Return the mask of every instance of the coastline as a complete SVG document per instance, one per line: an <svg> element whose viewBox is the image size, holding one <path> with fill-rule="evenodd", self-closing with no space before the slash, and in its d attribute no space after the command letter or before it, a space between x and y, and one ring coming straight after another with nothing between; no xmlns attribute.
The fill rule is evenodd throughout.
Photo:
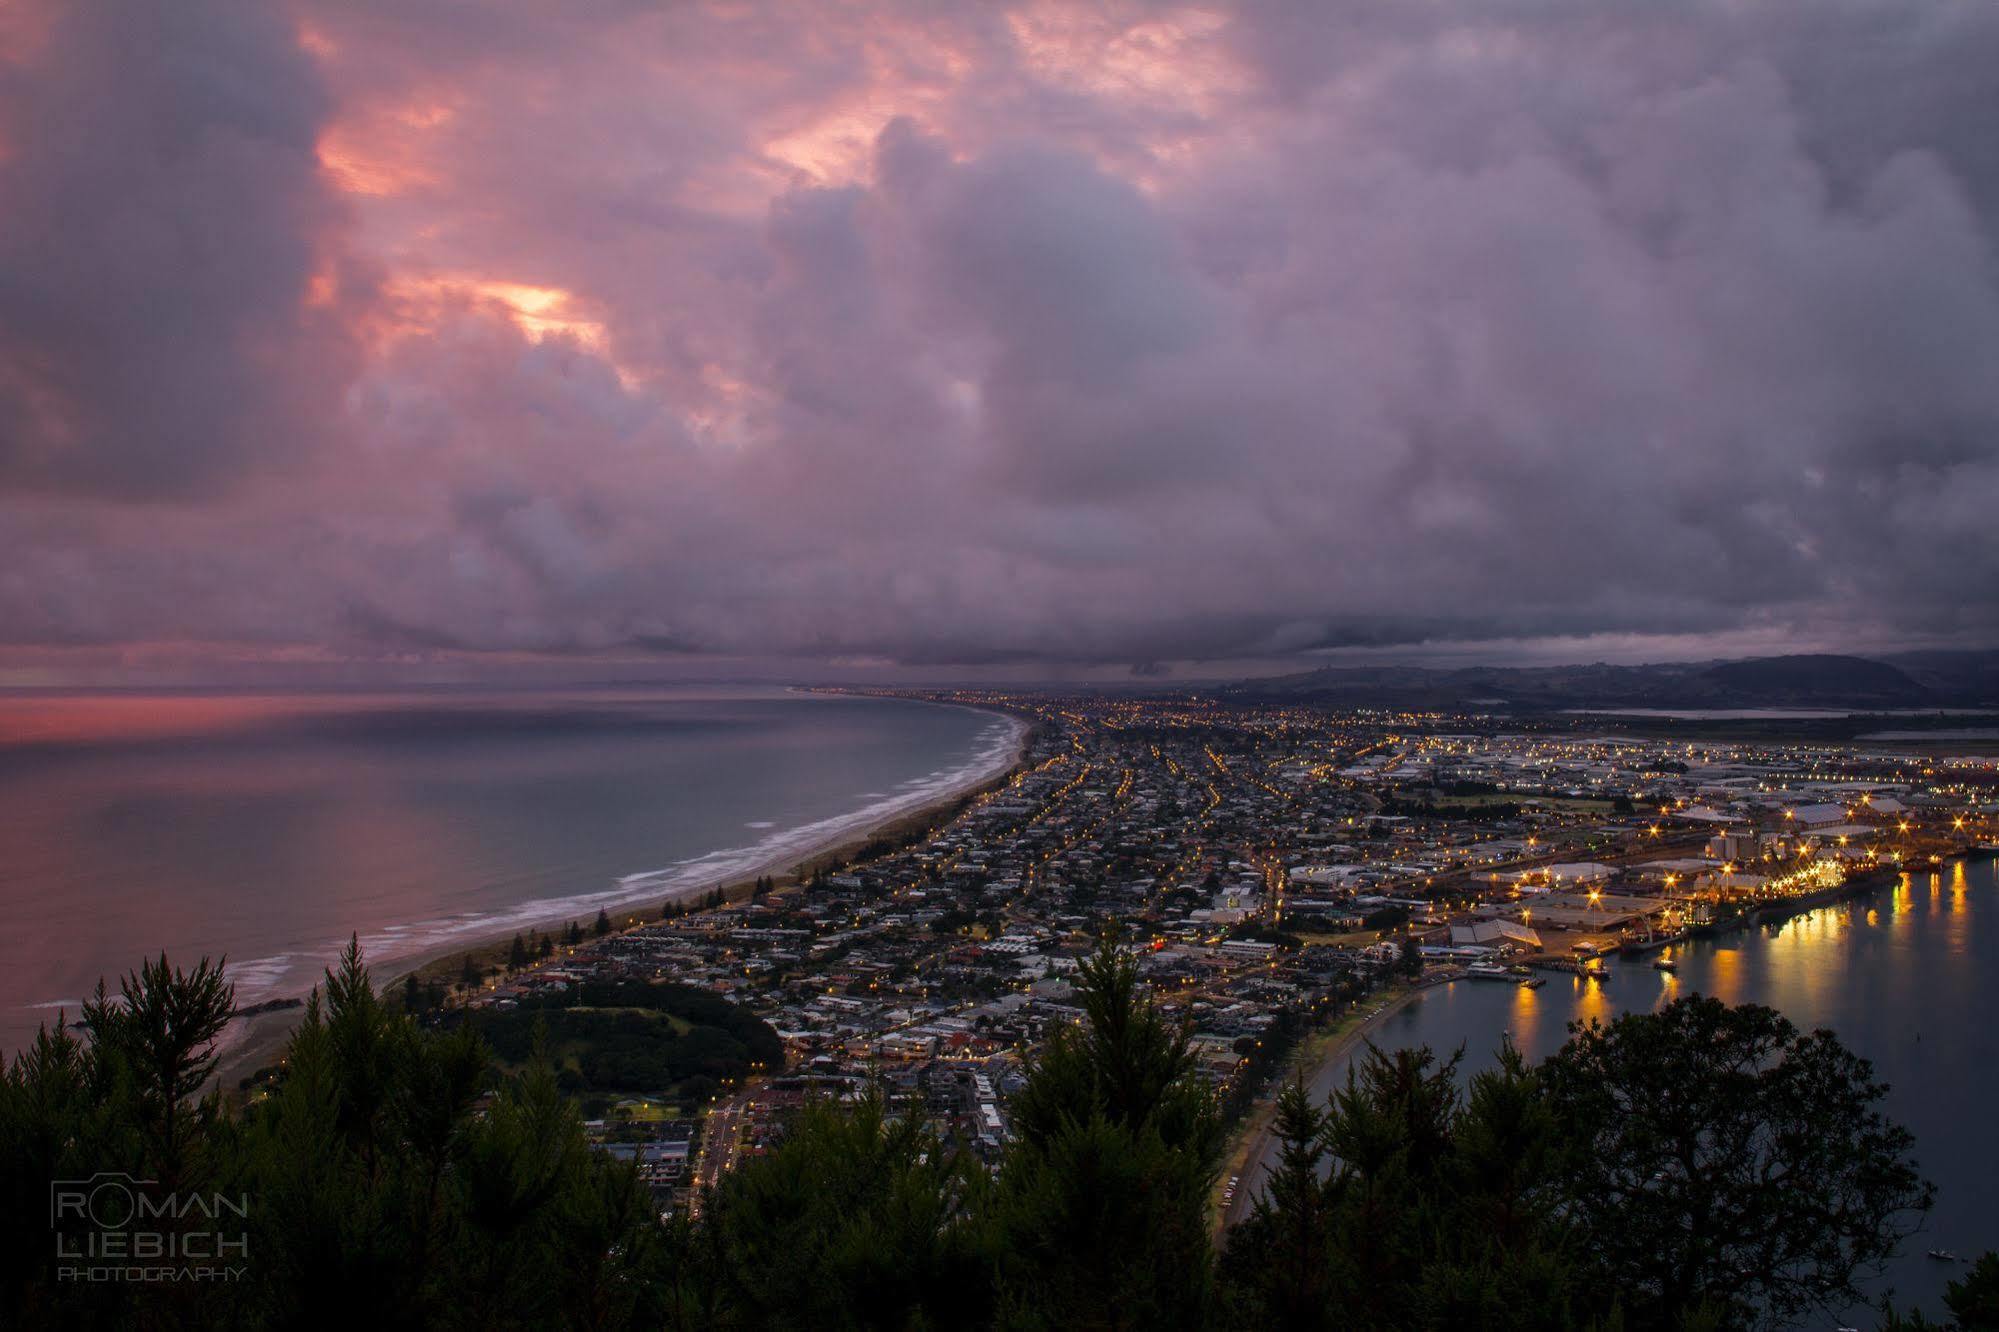
<svg viewBox="0 0 1999 1332"><path fill-rule="evenodd" d="M1898 883L1902 877L1915 872L1903 865L1869 867L1852 874L1836 885L1786 898L1756 904L1725 920L1682 930L1676 933L1622 944L1613 951L1621 955L1636 956L1683 944L1694 938L1715 937L1747 930L1757 925L1777 923L1826 907L1855 899ZM1967 852L1946 858L1945 862L1974 858Z"/></svg>
<svg viewBox="0 0 1999 1332"><path fill-rule="evenodd" d="M1276 1141L1271 1133L1277 1088L1300 1076L1310 1086L1327 1070L1347 1060L1369 1033L1428 991L1454 982L1448 981L1420 983L1397 994L1354 1026L1314 1035L1294 1055L1283 1080L1274 1082L1270 1093L1257 1101L1229 1152L1227 1172L1241 1177L1233 1202L1219 1214L1218 1225L1225 1228L1245 1218ZM1896 885L1909 870L1897 865L1858 872L1838 885L1790 899L1760 905L1726 921L1670 937L1625 946L1620 952L1642 953L1700 938L1738 933L1859 898ZM1970 859L1969 853L1946 859Z"/></svg>
<svg viewBox="0 0 1999 1332"><path fill-rule="evenodd" d="M616 888L582 898L566 898L549 914L522 915L475 934L437 943L369 968L378 994L414 975L426 980L454 976L464 956L487 962L503 961L516 933L561 928L581 912L617 911L643 903L649 907L695 899L720 887L729 902L747 900L758 877L772 876L781 890L808 879L815 868L849 860L879 838L905 836L952 818L962 804L1009 781L1022 765L1033 724L1029 717L1000 709L941 703L1006 721L1010 733L985 762L976 753L946 785L913 795L905 805L893 801L820 822L828 826L819 836L795 841L821 824L784 831L771 846L724 849L666 869L621 877ZM218 1047L217 1084L230 1095L237 1080L273 1062L296 1026L302 1008L295 1006L248 1013L233 1018ZM721 860L735 861L718 878L693 874L692 867ZM617 932L651 923L650 914L618 924ZM367 962L369 939L361 942Z"/></svg>
<svg viewBox="0 0 1999 1332"><path fill-rule="evenodd" d="M1438 984L1421 982L1389 992L1376 1006L1308 1036L1288 1062L1281 1078L1273 1079L1270 1093L1258 1100L1231 1143L1223 1173L1239 1178L1233 1201L1218 1213L1217 1224L1223 1229L1246 1218L1277 1142L1272 1131L1277 1091L1293 1080L1302 1080L1310 1087L1323 1072L1347 1059L1378 1027Z"/></svg>

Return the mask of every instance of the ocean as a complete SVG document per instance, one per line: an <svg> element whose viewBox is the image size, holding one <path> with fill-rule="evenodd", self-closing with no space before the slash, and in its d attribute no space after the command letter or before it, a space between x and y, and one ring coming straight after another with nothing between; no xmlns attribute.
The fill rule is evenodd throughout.
<svg viewBox="0 0 1999 1332"><path fill-rule="evenodd" d="M1017 747L1018 723L995 714L903 700L816 695L767 688L303 695L18 694L0 699L0 1046L10 1053L95 987L163 951L179 966L226 955L240 1004L306 993L352 933L378 971L512 930L591 921L600 908L658 909L664 900L770 868L1007 767Z"/></svg>
<svg viewBox="0 0 1999 1332"><path fill-rule="evenodd" d="M1774 1007L1803 1029L1826 1027L1875 1065L1876 1076L1889 1085L1885 1110L1915 1136L1915 1158L1938 1194L1922 1230L1871 1287L1875 1295L1892 1290L1899 1308L1915 1302L1935 1316L1944 1285L1965 1269L1927 1258L1927 1250L1945 1247L1967 1261L1999 1244L1999 1142L1980 1108L1999 1102L1999 861L1956 863L1787 920L1678 946L1676 975L1654 970L1650 957L1612 957L1607 985L1553 973L1538 991L1473 979L1439 987L1385 1018L1371 1037L1383 1049L1426 1045L1440 1053L1464 1048L1463 1074L1491 1065L1503 1033L1531 1059L1560 1047L1570 1023L1656 1007L1679 995L1698 993ZM1344 1062L1320 1068L1311 1086L1320 1097L1346 1076ZM1866 1309L1846 1311L1846 1324L1874 1327L1879 1317Z"/></svg>

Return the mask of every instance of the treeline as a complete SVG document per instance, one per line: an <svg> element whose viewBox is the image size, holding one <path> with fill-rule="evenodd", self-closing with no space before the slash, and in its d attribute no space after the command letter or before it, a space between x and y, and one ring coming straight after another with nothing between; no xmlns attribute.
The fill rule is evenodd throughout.
<svg viewBox="0 0 1999 1332"><path fill-rule="evenodd" d="M1519 801L1503 801L1474 805L1446 803L1427 799L1419 801L1399 799L1391 795L1383 798L1379 812L1383 815L1467 822L1499 822L1515 820L1521 817L1524 807Z"/></svg>
<svg viewBox="0 0 1999 1332"><path fill-rule="evenodd" d="M318 1328L331 1324L391 1328L656 1327L669 1324L684 1231L661 1226L637 1177L589 1148L575 1105L559 1091L545 1059L518 1076L496 1076L487 1050L471 1027L432 1033L381 1003L354 947L307 1002L274 1089L233 1116L202 1089L232 996L214 963L183 974L161 958L125 979L119 998L100 992L84 1009L91 1038L44 1030L0 1082L0 1300L9 1328ZM113 1233L132 1240L131 1215L52 1215L52 1183L107 1177L146 1184L145 1198L245 1199L247 1215L172 1212L145 1220L142 1231L168 1240L168 1271L187 1265L175 1245L223 1233L241 1280L66 1280ZM139 1189L134 1183L109 1186L111 1198Z"/></svg>
<svg viewBox="0 0 1999 1332"><path fill-rule="evenodd" d="M1064 1329L1715 1329L1747 1326L1855 1304L1860 1279L1893 1251L1930 1200L1868 1065L1826 1032L1801 1033L1773 1011L1696 998L1585 1030L1539 1065L1505 1051L1496 1068L1463 1078L1456 1056L1371 1052L1326 1103L1290 1088L1278 1105L1279 1162L1250 1218L1216 1241L1209 1225L1224 1143L1223 1118L1178 1025L1149 1000L1130 959L1105 949L1079 970L1079 1021L1058 1028L1008 1107L1013 1138L990 1170L874 1100L808 1107L780 1146L726 1174L692 1221L660 1221L633 1174L592 1153L542 1056L517 1075L496 1076L474 1025L433 1033L382 1007L352 950L309 1005L274 1093L231 1117L200 1095L229 995L215 967L175 973L161 959L125 982L125 1004L94 1000L90 1042L48 1032L0 1080L0 1161L11 1241L0 1250L0 1303L20 1326L262 1328L346 1323L400 1327ZM229 1285L77 1286L55 1280L47 1227L49 1182L107 1171L243 1192L252 1202L246 1279ZM1960 1326L1989 1328L1999 1264L1984 1262L1952 1294Z"/></svg>
<svg viewBox="0 0 1999 1332"><path fill-rule="evenodd" d="M1209 1228L1224 1122L1179 1030L1145 997L1131 961L1107 950L1078 975L1081 1022L1058 1030L1011 1108L1013 1137L996 1171L975 1165L914 1124L889 1120L878 1102L810 1110L780 1149L727 1177L694 1233L712 1267L694 1279L717 1326L1248 1329L1723 1329L1783 1321L1860 1302L1859 1282L1898 1248L1931 1199L1912 1162L1910 1135L1883 1117L1871 1068L1826 1032L1801 1033L1773 1010L1696 998L1578 1032L1560 1052L1538 1066L1504 1050L1496 1068L1464 1079L1457 1056L1371 1051L1324 1105L1293 1086L1279 1098L1280 1162L1249 1219L1214 1241ZM1962 1327L1989 1327L1999 1265L1987 1261L1952 1296Z"/></svg>

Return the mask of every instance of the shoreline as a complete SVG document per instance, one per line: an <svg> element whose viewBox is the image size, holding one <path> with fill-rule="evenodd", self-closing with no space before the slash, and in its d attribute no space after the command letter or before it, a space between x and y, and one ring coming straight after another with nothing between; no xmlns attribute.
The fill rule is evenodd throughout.
<svg viewBox="0 0 1999 1332"><path fill-rule="evenodd" d="M1230 1148L1223 1173L1239 1177L1234 1199L1218 1214L1217 1225L1222 1230L1245 1219L1256 1195L1259 1181L1275 1148L1273 1124L1277 1094L1292 1081L1303 1080L1310 1088L1323 1072L1349 1058L1374 1031L1407 1006L1444 982L1415 983L1386 995L1377 1007L1364 1011L1355 1022L1352 1014L1331 1028L1309 1034L1287 1064L1284 1077L1272 1081L1270 1093L1256 1101Z"/></svg>
<svg viewBox="0 0 1999 1332"><path fill-rule="evenodd" d="M1255 1193L1250 1177L1267 1159L1275 1142L1271 1131L1277 1090L1294 1078L1302 1076L1309 1086L1326 1070L1349 1058L1367 1034L1430 990L1454 983L1455 979L1416 984L1370 1013L1350 1030L1325 1035L1331 1039L1323 1049L1315 1048L1319 1038L1310 1039L1293 1058L1287 1079L1273 1083L1272 1091L1254 1104L1237 1148L1232 1146L1228 1159L1241 1179L1233 1201L1221 1213L1217 1224L1224 1229L1246 1217ZM1642 953L1701 939L1745 932L1761 925L1779 923L1810 912L1850 902L1874 892L1895 887L1911 869L1879 867L1857 873L1835 886L1787 900L1760 904L1727 921L1670 937L1625 946L1616 952ZM1976 858L1971 852L1945 857L1944 864Z"/></svg>
<svg viewBox="0 0 1999 1332"><path fill-rule="evenodd" d="M831 830L821 840L774 848L748 864L731 868L723 877L682 884L658 883L644 891L598 893L589 906L611 912L645 903L652 911L614 927L613 936L654 922L651 912L666 901L687 902L721 888L728 902L747 900L758 877L771 876L781 891L809 878L815 868L848 860L880 838L904 836L936 825L954 814L961 805L1009 781L1021 768L1033 727L1032 719L1022 714L966 704L932 704L953 707L1004 720L1012 730L1003 752L996 747L993 762L910 805ZM516 933L559 930L577 915L573 904L548 917L527 917L509 922L496 933L479 933L446 943L438 943L368 969L378 995L409 977L449 980L465 956L489 962L503 960ZM236 1081L272 1063L295 1029L303 1004L246 1013L232 1019L218 1050L216 1084L229 1096ZM642 879L681 874L700 860L753 853L756 848L734 848L695 858L685 865L635 874L615 881L621 886ZM267 996L262 1003L305 996Z"/></svg>
<svg viewBox="0 0 1999 1332"><path fill-rule="evenodd" d="M1905 866L1874 866L1855 872L1835 885L1790 897L1756 903L1725 920L1684 929L1674 934L1627 942L1607 951L1626 956L1636 956L1682 945L1698 938L1718 937L1763 925L1783 922L1800 915L1857 899L1875 891L1894 886L1903 878L1917 872ZM1971 852L1963 852L1944 858L1943 864L1977 858Z"/></svg>

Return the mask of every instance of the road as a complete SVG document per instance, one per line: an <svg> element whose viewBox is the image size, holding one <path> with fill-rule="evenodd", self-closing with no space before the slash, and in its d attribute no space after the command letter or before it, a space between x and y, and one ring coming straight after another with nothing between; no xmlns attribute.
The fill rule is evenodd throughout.
<svg viewBox="0 0 1999 1332"><path fill-rule="evenodd" d="M756 1096L752 1087L747 1086L713 1105L704 1125L701 1149L695 1165L692 1210L697 1216L704 1195L718 1184L724 1174L736 1164L741 1150L740 1139L748 1117L748 1108Z"/></svg>

